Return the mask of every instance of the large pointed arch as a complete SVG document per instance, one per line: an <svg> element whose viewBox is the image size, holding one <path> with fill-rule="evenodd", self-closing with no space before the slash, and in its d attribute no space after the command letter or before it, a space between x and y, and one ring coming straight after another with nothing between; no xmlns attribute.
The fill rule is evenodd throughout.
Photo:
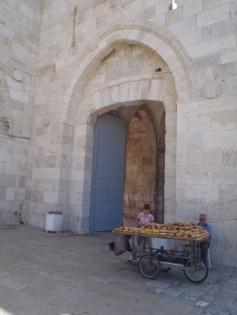
<svg viewBox="0 0 237 315"><path fill-rule="evenodd" d="M169 32L165 30L161 30L156 28L152 25L151 25L132 22L128 23L110 26L107 31L97 36L95 40L79 55L68 70L68 75L69 79L65 94L61 106L62 106L60 112L61 122L66 122L70 121L70 112L73 112L71 107L76 106L71 100L74 90L80 80L82 81L87 75L97 67L101 60L113 50L113 45L117 42L125 41L126 42L144 46L156 52L166 62L170 69L174 78L177 95L177 103L187 103L193 99L195 92L195 88L196 80L192 68L192 61L178 40Z"/></svg>
<svg viewBox="0 0 237 315"><path fill-rule="evenodd" d="M112 109L116 109L120 106L129 106L137 102L156 102L163 104L166 112L166 119L169 130L176 128L178 105L185 105L192 101L195 95L195 79L192 72L192 63L182 46L169 32L156 29L150 25L131 22L112 26L107 31L100 35L79 55L75 59L65 76L69 78L64 97L60 110L60 122L72 128L72 145L71 160L72 166L67 175L69 185L67 191L69 211L69 222L70 230L81 232L87 232L90 213L91 169L93 140L93 121L100 115ZM116 43L123 43L141 46L156 53L165 62L171 74L165 84L160 79L137 80L129 81L119 84L104 87L88 95L83 95L84 89L90 79L103 61L113 50ZM173 219L175 214L176 186L176 134L167 132L166 137L166 160L165 173L167 177L164 196L165 200L166 219ZM60 169L60 179L64 176L64 171ZM76 161L80 159L80 165Z"/></svg>

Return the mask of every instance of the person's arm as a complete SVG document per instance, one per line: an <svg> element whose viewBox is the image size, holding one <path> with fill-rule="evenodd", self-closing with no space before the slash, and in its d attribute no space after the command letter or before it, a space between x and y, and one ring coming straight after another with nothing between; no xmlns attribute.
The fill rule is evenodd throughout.
<svg viewBox="0 0 237 315"><path fill-rule="evenodd" d="M212 233L212 229L211 225L207 224L207 228L206 226L209 236L210 239Z"/></svg>
<svg viewBox="0 0 237 315"><path fill-rule="evenodd" d="M139 228L141 226L140 217L140 212L137 216L137 222Z"/></svg>
<svg viewBox="0 0 237 315"><path fill-rule="evenodd" d="M153 223L154 221L154 217L151 213L150 215L150 223Z"/></svg>

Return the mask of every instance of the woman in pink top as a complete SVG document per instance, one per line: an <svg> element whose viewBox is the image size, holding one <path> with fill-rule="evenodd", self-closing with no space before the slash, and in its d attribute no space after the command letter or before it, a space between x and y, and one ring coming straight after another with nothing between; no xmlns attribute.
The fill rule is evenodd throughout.
<svg viewBox="0 0 237 315"><path fill-rule="evenodd" d="M146 224L153 223L154 221L154 217L150 212L150 205L148 204L144 204L144 208L143 211L140 212L137 217L137 221L139 226L145 225Z"/></svg>
<svg viewBox="0 0 237 315"><path fill-rule="evenodd" d="M151 247L151 239L147 237L135 236L133 236L132 239L133 239L132 252L132 258L128 260L132 262L137 262L137 256L138 252L140 252L144 253L146 247ZM150 224L150 223L154 222L154 217L151 213L149 204L144 204L143 212L142 210L137 216L137 222L139 227L146 224Z"/></svg>

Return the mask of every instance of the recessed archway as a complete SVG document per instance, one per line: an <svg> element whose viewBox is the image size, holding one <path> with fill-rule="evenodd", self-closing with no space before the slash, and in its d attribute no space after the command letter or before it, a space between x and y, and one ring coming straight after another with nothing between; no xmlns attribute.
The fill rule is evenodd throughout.
<svg viewBox="0 0 237 315"><path fill-rule="evenodd" d="M152 104L132 104L129 106L122 106L116 109L110 110L97 117L94 125L93 136L94 140L93 147L93 157L91 198L90 207L90 231L97 231L109 230L122 223L132 225L136 224L136 217L143 207L144 203L149 203L156 220L162 221L164 208L162 202L164 199L164 165L160 163L160 158L159 153L163 147L163 143L157 140L164 137L165 130L161 119L157 124L157 128L153 127L152 117L152 113L149 108ZM163 116L164 110L162 104L157 103L155 107L156 114Z"/></svg>
<svg viewBox="0 0 237 315"><path fill-rule="evenodd" d="M74 132L72 143L71 169L67 171L69 175L68 197L69 219L69 229L79 232L86 232L89 228L91 193L91 188L93 140L93 127L97 117L111 110L116 110L121 106L128 108L135 105L148 104L155 129L163 123L166 129L162 137L159 136L157 141L163 145L157 155L159 162L164 167L163 173L164 183L163 187L164 192L160 195L158 208L163 219L162 212L165 208L165 220L171 220L175 219L176 187L176 125L177 121L176 112L177 98L179 103L186 104L193 96L193 83L190 62L179 44L173 47L174 43L170 44L168 34L160 34L146 27L128 26L119 31L115 28L101 36L99 46L84 57L83 62L79 61L66 92L61 113L61 120L68 126L73 126ZM156 72L157 68L149 72L149 76L138 75L130 76L125 75L124 78L105 83L93 88L87 88L95 76L102 63L107 62L106 58L113 56L113 52L117 45L133 45L155 53L168 71L161 73ZM157 104L163 104L165 115L157 112Z"/></svg>
<svg viewBox="0 0 237 315"><path fill-rule="evenodd" d="M94 134L94 126L97 118L104 114L121 110L121 108L128 111L143 105L144 107L144 100L131 100L123 103L117 103L107 106L103 106L95 112L93 112L87 117L87 121L75 127L74 142L73 148L72 163L75 167L72 171L70 190L70 203L71 208L70 221L70 226L74 226L74 231L78 226L78 220L82 225L80 231L89 231L91 208L91 193L92 171L93 156ZM156 176L154 176L156 181L155 186L154 201L153 203L156 216L162 222L164 209L167 217L170 215L173 216L173 213L169 213L169 208L173 212L174 206L165 208L165 193L170 195L166 200L168 205L174 205L175 201L175 178L176 174L175 163L176 152L175 147L176 143L176 139L175 135L165 135L164 126L164 107L160 101L147 101L145 102L147 109L150 113L151 120L154 124L154 128L156 135L156 140L159 150L156 149ZM170 128L176 128L176 119L172 119L177 115L175 110L172 112L167 112L166 115ZM171 178L165 186L165 173ZM163 140L164 136L167 141L165 149ZM163 165L165 157L167 161L167 165ZM158 192L158 184L160 188Z"/></svg>
<svg viewBox="0 0 237 315"><path fill-rule="evenodd" d="M74 127L74 132L72 162L73 166L71 170L72 174L70 188L70 206L71 210L70 217L70 227L78 231L78 225L80 231L88 231L89 227L91 208L91 192L93 144L93 130L97 117L106 113L112 110L117 110L122 107L128 109L145 103L151 114L151 118L154 122L154 126L158 129L163 118L163 112L159 110L162 103L166 112L165 119L170 128L176 128L176 97L174 85L170 78L160 80L156 78L147 82L147 80L133 80L110 86L95 92L81 100L80 105L82 106L77 115L77 121ZM159 202L164 204L159 206L160 216L163 220L163 212L165 207L165 203L173 205L165 210L166 216L173 216L173 213L169 214L169 209L174 212L175 197L175 187L176 169L175 165L176 157L176 135L171 133L166 135L166 161L165 170L162 175L165 177L164 173L169 175L171 179L164 188L164 179L162 188L163 192L158 192L162 197ZM165 200L165 193L170 196ZM151 96L152 100L147 97ZM157 130L160 138L159 130ZM173 89L169 89L173 86Z"/></svg>

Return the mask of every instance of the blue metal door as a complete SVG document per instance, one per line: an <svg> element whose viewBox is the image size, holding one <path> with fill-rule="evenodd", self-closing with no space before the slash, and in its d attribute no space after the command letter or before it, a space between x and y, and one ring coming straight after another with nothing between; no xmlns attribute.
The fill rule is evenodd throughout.
<svg viewBox="0 0 237 315"><path fill-rule="evenodd" d="M124 121L118 117L106 114L98 118L94 130L94 143L93 166L92 184L91 203L91 217L90 221L91 231L107 231L111 230L115 227L121 225L122 221L123 203L125 164L125 148L126 134Z"/></svg>

